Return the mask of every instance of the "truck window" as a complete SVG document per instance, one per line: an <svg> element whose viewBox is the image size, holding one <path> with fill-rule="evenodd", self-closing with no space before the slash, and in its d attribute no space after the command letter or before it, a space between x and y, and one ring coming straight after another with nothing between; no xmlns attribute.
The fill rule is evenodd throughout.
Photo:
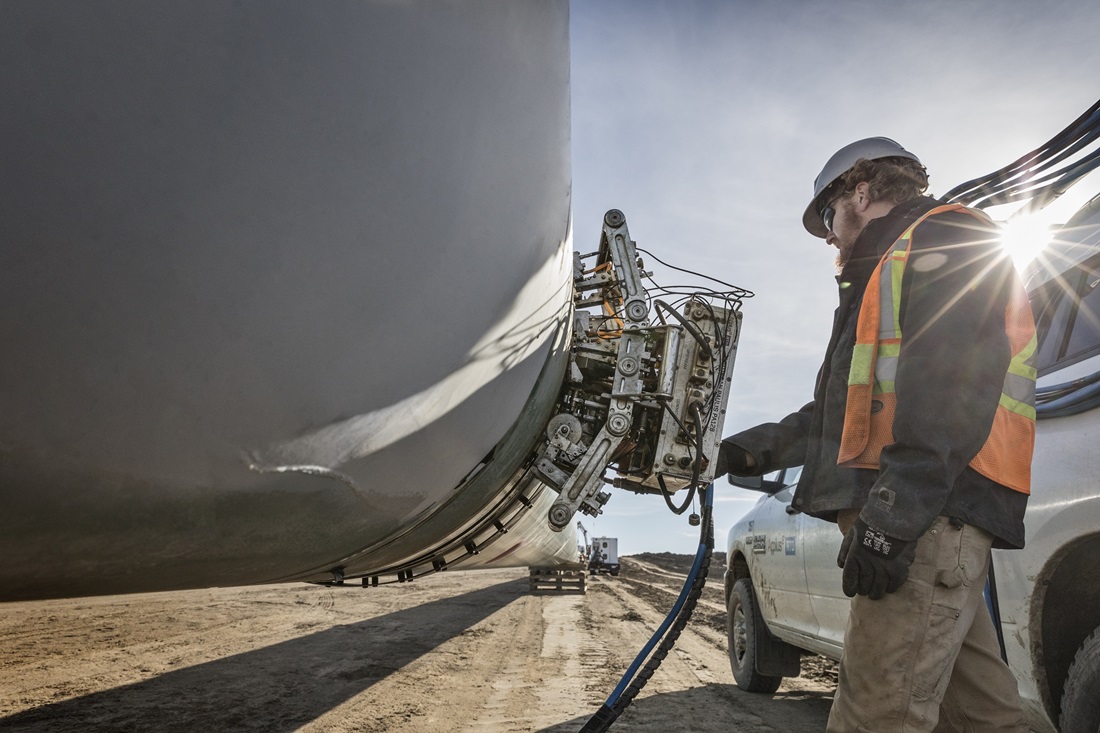
<svg viewBox="0 0 1100 733"><path fill-rule="evenodd" d="M1032 310L1035 316L1038 338L1037 367L1041 375L1100 353L1100 260L1093 260L1068 272L1046 284L1031 295Z"/></svg>
<svg viewBox="0 0 1100 733"><path fill-rule="evenodd" d="M1068 341L1061 361L1069 362L1081 360L1100 350L1100 286L1100 274L1092 270L1085 270L1078 294L1078 306L1072 322Z"/></svg>
<svg viewBox="0 0 1100 733"><path fill-rule="evenodd" d="M1037 368L1041 374L1048 370L1056 364L1062 352L1068 332L1073 298L1065 296L1076 289L1074 277L1078 274L1072 271L1065 276L1056 278L1031 294L1031 303L1036 325L1038 341Z"/></svg>
<svg viewBox="0 0 1100 733"><path fill-rule="evenodd" d="M783 483L789 486L797 483L804 467L800 466L796 467L785 469L783 476Z"/></svg>

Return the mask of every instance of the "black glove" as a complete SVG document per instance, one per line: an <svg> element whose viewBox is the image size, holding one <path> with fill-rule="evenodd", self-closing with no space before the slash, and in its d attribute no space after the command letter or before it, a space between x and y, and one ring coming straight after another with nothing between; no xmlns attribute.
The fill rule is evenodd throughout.
<svg viewBox="0 0 1100 733"><path fill-rule="evenodd" d="M861 519L857 519L842 543L838 564L843 570L842 587L846 596L851 597L857 594L866 595L872 600L881 599L885 594L897 591L907 579L910 567L915 557L916 543L896 539L871 528Z"/></svg>
<svg viewBox="0 0 1100 733"><path fill-rule="evenodd" d="M714 479L732 473L736 475L743 474L749 470L749 463L752 458L751 454L738 446L731 443L721 442L719 448L715 468ZM755 468L755 460L752 464Z"/></svg>

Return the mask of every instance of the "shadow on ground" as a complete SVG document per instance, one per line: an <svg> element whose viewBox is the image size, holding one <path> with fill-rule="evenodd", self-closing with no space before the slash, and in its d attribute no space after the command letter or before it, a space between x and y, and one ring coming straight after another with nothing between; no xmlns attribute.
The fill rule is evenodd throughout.
<svg viewBox="0 0 1100 733"><path fill-rule="evenodd" d="M292 731L317 718L528 593L528 580L520 579L352 624L342 625L266 647L163 674L149 680L39 707L0 719L0 731L100 731L108 730L203 731L235 730Z"/></svg>
<svg viewBox="0 0 1100 733"><path fill-rule="evenodd" d="M735 685L712 683L704 686L635 699L610 728L615 733L661 733L678 730L690 730L694 733L729 733L772 730L784 733L815 733L824 730L832 700L832 692L782 691L769 695L742 692ZM578 733L597 710L593 710L582 716L541 729L537 733ZM697 711L689 720L685 720L684 712Z"/></svg>

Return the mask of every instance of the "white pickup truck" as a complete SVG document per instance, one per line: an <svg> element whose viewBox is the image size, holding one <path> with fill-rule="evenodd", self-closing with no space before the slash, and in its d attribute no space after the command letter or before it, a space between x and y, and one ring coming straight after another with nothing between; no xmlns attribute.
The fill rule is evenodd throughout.
<svg viewBox="0 0 1100 733"><path fill-rule="evenodd" d="M1061 229L1062 237L1032 267L1027 282L1039 333L1038 431L1033 469L1033 485L1026 516L1026 548L1014 551L994 551L987 599L1002 640L1003 654L1017 678L1031 726L1037 733L1096 733L1100 728L1100 408L1100 336L1100 195L1087 204ZM835 525L800 514L789 505L799 469L788 469L755 486L767 494L730 530L725 578L731 666L738 686L747 691L774 692L783 677L799 675L799 655L805 650L840 659L850 600L843 595L836 559L842 537ZM730 479L739 486L752 481Z"/></svg>

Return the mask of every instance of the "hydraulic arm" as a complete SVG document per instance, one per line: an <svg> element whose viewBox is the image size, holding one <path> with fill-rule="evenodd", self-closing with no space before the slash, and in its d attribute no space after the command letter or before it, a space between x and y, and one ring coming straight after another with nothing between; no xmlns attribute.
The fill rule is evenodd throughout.
<svg viewBox="0 0 1100 733"><path fill-rule="evenodd" d="M557 414L548 425L546 441L534 464L541 478L560 492L548 515L549 526L558 531L567 526L577 511L596 517L610 497L604 483L642 493L660 493L678 514L689 505L696 489L711 482L714 466L706 458L714 456L720 440L741 321L739 292L669 291L677 299L671 304L656 298L642 285L647 276L622 212L612 209L605 214L598 252L574 255L574 317L569 368L559 400ZM670 498L679 489L687 489L690 497L678 508Z"/></svg>

